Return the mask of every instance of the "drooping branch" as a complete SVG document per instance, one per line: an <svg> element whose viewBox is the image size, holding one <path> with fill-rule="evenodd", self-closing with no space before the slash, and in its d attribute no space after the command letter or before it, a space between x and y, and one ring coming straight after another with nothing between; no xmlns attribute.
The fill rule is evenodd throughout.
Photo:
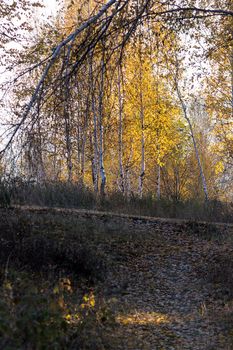
<svg viewBox="0 0 233 350"><path fill-rule="evenodd" d="M25 109L20 121L15 128L9 140L4 148L0 153L4 153L5 150L9 147L20 128L23 124L27 118L29 114L37 99L37 97L51 68L56 60L59 56L63 47L64 47L71 42L82 32L87 28L94 24L106 13L108 9L116 3L121 0L109 0L101 9L98 13L90 18L85 22L65 39L55 48L50 60L45 69L38 83L30 100Z"/></svg>
<svg viewBox="0 0 233 350"><path fill-rule="evenodd" d="M189 12L190 13L190 17L191 19L193 15L200 13L208 14L209 13L217 15L226 16L233 16L233 11L226 10L220 9L207 9L195 7L176 7L176 8L165 11L160 13L160 15L164 14L181 13L185 13Z"/></svg>

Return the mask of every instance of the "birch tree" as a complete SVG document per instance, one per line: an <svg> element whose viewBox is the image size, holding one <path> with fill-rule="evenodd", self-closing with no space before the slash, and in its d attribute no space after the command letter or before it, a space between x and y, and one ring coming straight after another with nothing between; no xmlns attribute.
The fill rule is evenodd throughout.
<svg viewBox="0 0 233 350"><path fill-rule="evenodd" d="M220 9L212 5L208 8L200 8L194 6L195 2L181 1L179 8L174 2L127 0L111 0L102 5L90 1L76 2L71 6L62 20L58 20L56 27L44 32L46 40L38 42L38 49L41 45L40 58L34 56L34 60L15 78L14 83L18 90L22 92L27 90L18 86L27 86L28 77L34 72L33 84L29 84L27 94L15 95L14 118L11 122L7 140L2 150L2 154L15 142L22 138L21 146L25 148L26 136L32 135L31 150L40 150L39 163L43 164L44 172L51 173L53 164L55 178L89 184L91 176L94 191L103 195L106 191L106 182L107 174L109 187L117 179L122 193L138 192L140 197L152 188L159 199L162 194L161 182L162 168L175 146L174 136L178 115L178 109L170 94L172 78L163 74L166 69L163 59L164 51L169 55L172 51L171 47L176 38L178 29L186 23L190 23L198 19L206 20L216 16L226 19L232 18L232 10L224 6ZM180 88L180 80L176 76L175 85L181 107L190 131L202 179L206 200L208 192L195 135ZM153 52L152 57L148 52L148 37L143 38L146 34L146 28L158 44L157 53ZM157 29L153 31L151 27L153 23ZM108 99L115 94L117 99ZM170 71L175 67L170 63ZM32 88L37 79L36 87ZM53 162L49 161L52 156Z"/></svg>
<svg viewBox="0 0 233 350"><path fill-rule="evenodd" d="M120 62L118 66L118 70L117 74L118 74L117 80L118 90L118 103L119 109L118 113L119 117L118 124L118 147L119 167L119 186L120 190L124 195L125 191L125 180L124 176L123 157L123 123L124 103L124 96L123 81L122 66L122 62Z"/></svg>
<svg viewBox="0 0 233 350"><path fill-rule="evenodd" d="M187 122L189 127L190 133L193 143L195 154L199 169L202 183L205 199L207 202L209 198L208 194L208 191L206 179L201 161L201 160L196 140L192 124L188 114L187 105L186 105L180 89L179 83L178 78L179 80L179 63L177 57L176 59L176 73L174 77L175 88L177 93L178 98L183 112L184 117Z"/></svg>

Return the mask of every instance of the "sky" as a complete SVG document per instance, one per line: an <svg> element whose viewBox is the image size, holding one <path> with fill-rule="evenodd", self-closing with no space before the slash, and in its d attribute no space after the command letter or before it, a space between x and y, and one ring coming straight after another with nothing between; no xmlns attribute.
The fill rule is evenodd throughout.
<svg viewBox="0 0 233 350"><path fill-rule="evenodd" d="M36 9L35 11L39 11L38 17L36 13L35 15L35 20L41 22L48 17L56 15L57 9L58 11L58 0L41 0L44 2L45 8L44 8L40 10ZM5 73L5 67L0 64L0 83L7 81L12 79L12 72ZM1 110L0 121L0 136L2 135L3 129L1 123L5 123L7 117L6 116ZM15 42L11 42L7 45L8 49L17 47L20 51L21 48L22 47ZM0 102L3 97L5 92L0 89ZM4 0L5 2L9 3L14 2L11 0ZM1 148L1 140L0 142L0 150ZM2 0L0 0L0 4L1 2ZM17 22L16 25L17 27Z"/></svg>
<svg viewBox="0 0 233 350"><path fill-rule="evenodd" d="M193 86L195 91L195 89L198 85L199 87L197 74L195 76L193 70L190 63L193 63L191 58L194 57L193 52L194 48L193 50L192 46L198 46L199 43L197 43L194 41L187 37L184 35L182 39L183 43L185 43L187 48L187 55L186 60L187 62L188 72L186 72L187 77L189 81L189 90ZM55 16L59 8L59 3L61 3L61 0L42 0L46 8L34 10L39 12L35 14L35 22L41 23L45 20L50 16L52 17ZM196 64L195 71L199 70L201 72L197 72L202 74L202 69L205 68L205 62L196 62ZM1 74L0 75L0 83L7 78L7 75ZM0 74L5 68L0 66ZM13 43L14 47L17 44ZM1 90L0 92L0 99L1 97ZM185 42L187 41L187 38L189 42ZM9 0L5 0L3 1L7 1ZM191 84L190 80L192 80ZM195 77L194 82L193 80ZM2 0L0 0L1 3Z"/></svg>
<svg viewBox="0 0 233 350"><path fill-rule="evenodd" d="M52 15L56 14L56 12L58 8L58 1L56 0L43 0L44 4L46 7L45 11L48 15Z"/></svg>

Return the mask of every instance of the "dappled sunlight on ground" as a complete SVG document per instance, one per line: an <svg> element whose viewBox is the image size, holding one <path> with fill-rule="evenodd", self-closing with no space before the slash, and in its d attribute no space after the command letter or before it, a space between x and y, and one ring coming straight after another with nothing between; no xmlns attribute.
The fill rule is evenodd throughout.
<svg viewBox="0 0 233 350"><path fill-rule="evenodd" d="M116 316L116 321L121 324L125 325L129 325L133 324L137 325L158 324L170 323L169 317L165 314L164 314L157 312L135 312L135 313L123 315L124 314Z"/></svg>

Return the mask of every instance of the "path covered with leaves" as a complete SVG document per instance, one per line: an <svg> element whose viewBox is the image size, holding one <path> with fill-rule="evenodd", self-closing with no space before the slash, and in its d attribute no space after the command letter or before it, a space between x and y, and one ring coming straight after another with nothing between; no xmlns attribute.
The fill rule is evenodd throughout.
<svg viewBox="0 0 233 350"><path fill-rule="evenodd" d="M214 258L225 247L218 240L210 241L208 237L201 237L190 231L188 225L159 223L145 224L135 222L131 228L131 236L128 241L116 246L114 250L118 250L115 262L115 270L109 274L109 284L105 286L106 296L112 298L115 310L117 326L112 337L113 349L130 349L134 350L145 349L171 350L176 349L183 350L188 349L196 350L233 349L233 344L227 331L228 327L233 328L233 317L229 320L225 315L233 312L233 306L230 295L229 286L214 282L213 270L209 269L209 265ZM225 253L232 254L232 250ZM224 274L225 270L218 272ZM207 236L211 234L211 229Z"/></svg>
<svg viewBox="0 0 233 350"><path fill-rule="evenodd" d="M0 296L0 348L9 349L39 349L129 350L233 350L233 226L140 217L76 210L40 208L20 208L1 212Z"/></svg>

